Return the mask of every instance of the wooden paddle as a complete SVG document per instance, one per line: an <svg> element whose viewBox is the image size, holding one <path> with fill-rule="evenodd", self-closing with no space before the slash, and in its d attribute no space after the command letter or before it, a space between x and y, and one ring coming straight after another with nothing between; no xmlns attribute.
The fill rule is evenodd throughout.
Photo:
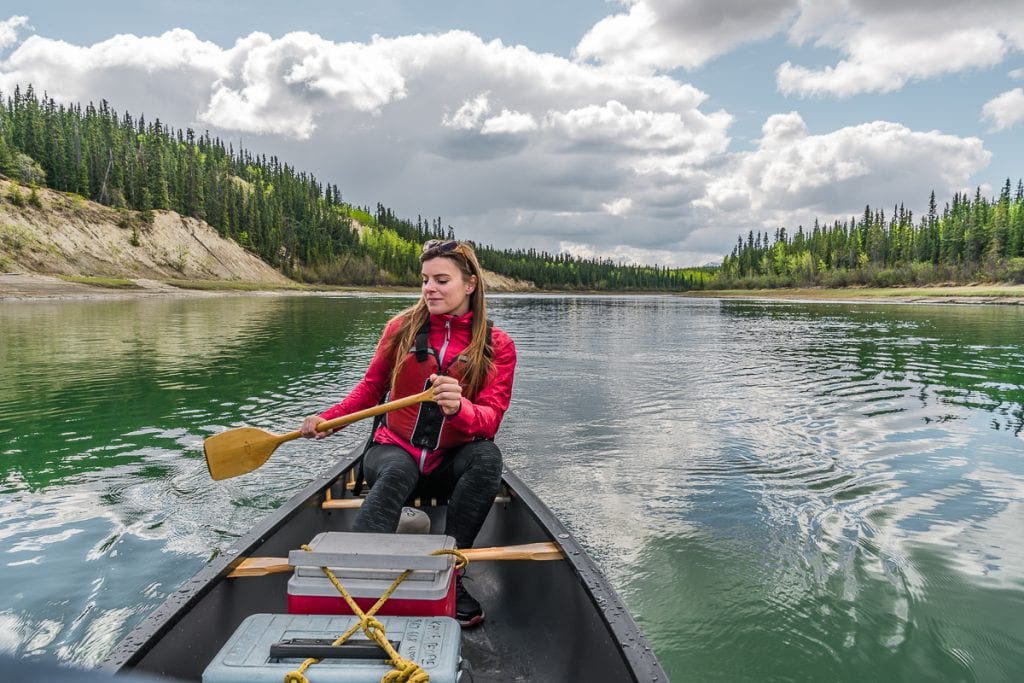
<svg viewBox="0 0 1024 683"><path fill-rule="evenodd" d="M564 559L562 552L554 542L538 542L529 544L483 548L468 548L460 551L471 561L494 560L526 560L539 561ZM228 574L229 578L251 577L290 572L295 568L288 563L287 557L250 557L245 559Z"/></svg>
<svg viewBox="0 0 1024 683"><path fill-rule="evenodd" d="M298 438L302 433L297 430L280 436L255 427L243 427L226 431L208 438L204 442L204 453L211 477L215 480L226 479L250 472L262 466L280 444ZM320 423L316 429L320 431L328 431L370 417L431 400L433 388L420 393Z"/></svg>

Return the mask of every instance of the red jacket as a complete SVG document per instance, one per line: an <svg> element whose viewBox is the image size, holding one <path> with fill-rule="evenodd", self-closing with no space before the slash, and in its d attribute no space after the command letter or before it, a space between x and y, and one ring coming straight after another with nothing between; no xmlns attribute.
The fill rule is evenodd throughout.
<svg viewBox="0 0 1024 683"><path fill-rule="evenodd" d="M494 367L474 401L463 396L458 414L446 418L446 429L455 429L472 437L493 438L510 403L516 357L515 347L510 337L495 326L492 330L492 343ZM328 420L375 406L389 389L393 361L385 352L391 337L396 334L401 323L397 317L388 323L363 379L342 401L319 415ZM461 316L443 315L432 315L428 341L430 346L439 351L445 346L446 335L450 335L441 364L445 367L468 346L471 338L472 310ZM412 445L385 425L381 425L373 438L377 443L399 445L415 458L422 472L429 473L440 464L444 450L428 451Z"/></svg>

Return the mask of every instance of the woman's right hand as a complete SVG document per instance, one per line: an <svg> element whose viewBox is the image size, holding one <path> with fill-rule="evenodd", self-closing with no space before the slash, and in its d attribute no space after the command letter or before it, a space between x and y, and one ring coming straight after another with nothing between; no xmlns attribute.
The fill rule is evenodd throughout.
<svg viewBox="0 0 1024 683"><path fill-rule="evenodd" d="M316 427L321 423L327 421L318 415L310 415L305 418L300 429L301 435L306 438L310 438L321 439L332 434L334 430L321 431L317 431Z"/></svg>

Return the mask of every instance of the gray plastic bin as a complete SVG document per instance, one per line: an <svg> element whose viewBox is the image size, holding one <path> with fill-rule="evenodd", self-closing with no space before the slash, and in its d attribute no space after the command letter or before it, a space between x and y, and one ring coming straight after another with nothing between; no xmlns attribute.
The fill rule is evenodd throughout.
<svg viewBox="0 0 1024 683"><path fill-rule="evenodd" d="M256 614L245 619L204 672L203 683L280 683L288 672L293 671L304 661L304 657L274 659L270 657L271 646L279 642L311 639L332 641L350 628L356 621L352 616ZM380 617L388 639L396 643L399 655L417 663L428 673L431 683L456 683L459 677L461 631L457 621L447 617ZM378 657L363 658L324 659L306 670L306 677L317 683L377 683L392 667L387 663L384 651L380 649ZM360 630L349 640L366 645L372 643Z"/></svg>

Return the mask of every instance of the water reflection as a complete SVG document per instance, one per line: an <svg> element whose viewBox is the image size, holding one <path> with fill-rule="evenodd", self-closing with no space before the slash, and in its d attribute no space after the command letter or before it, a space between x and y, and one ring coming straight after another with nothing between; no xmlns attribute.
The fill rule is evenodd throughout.
<svg viewBox="0 0 1024 683"><path fill-rule="evenodd" d="M672 677L720 680L1010 680L1024 658L1024 640L1017 617L1024 601L1024 552L1017 541L1024 491L1021 427L1024 401L1024 312L1016 308L822 304L768 304L656 297L498 296L491 315L515 340L520 357L513 402L499 437L509 463L573 530L627 599ZM153 302L2 308L0 395L0 541L7 550L0 576L20 591L0 604L0 650L88 663L211 557L366 434L356 425L327 442L292 442L250 476L210 482L198 449L206 434L246 423L277 431L293 429L301 416L334 402L361 377L383 325L408 299L244 298Z"/></svg>
<svg viewBox="0 0 1024 683"><path fill-rule="evenodd" d="M86 665L95 664L124 632L206 562L333 461L333 448L301 441L285 449L264 469L242 481L212 482L200 454L203 437L231 425L252 424L279 431L293 428L303 415L336 400L359 377L385 319L403 306L403 300L379 301L369 307L352 298L312 299L297 307L286 299L233 298L3 306L0 334L0 542L6 550L0 576L6 585L18 587L0 602L0 650L30 657L53 657ZM334 448L344 448L366 437L356 429L335 438Z"/></svg>
<svg viewBox="0 0 1024 683"><path fill-rule="evenodd" d="M8 486L24 484L37 489L66 475L78 476L89 467L101 471L129 460L161 461L161 448L172 453L196 450L204 437L232 423L266 421L266 427L279 428L301 416L304 406L290 401L290 396L336 385L341 375L355 376L347 361L373 348L367 331L380 325L378 315L368 320L355 311L363 307L351 299L320 300L299 310L285 298L235 297L194 300L167 300L8 305L3 308L3 364L0 368L0 435Z"/></svg>

